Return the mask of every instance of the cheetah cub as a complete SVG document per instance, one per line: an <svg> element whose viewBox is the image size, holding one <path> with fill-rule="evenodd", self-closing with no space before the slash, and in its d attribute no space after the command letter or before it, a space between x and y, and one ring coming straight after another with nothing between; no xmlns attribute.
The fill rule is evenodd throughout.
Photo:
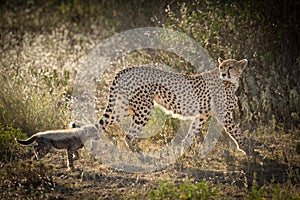
<svg viewBox="0 0 300 200"><path fill-rule="evenodd" d="M74 171L75 169L72 161L79 159L79 154L77 150L83 147L85 142L89 140L98 140L99 136L98 131L95 126L88 125L80 128L76 128L63 130L53 130L42 132L36 133L26 140L15 139L18 144L25 145L29 145L33 143L38 143L34 147L34 152L37 160L39 160L45 156L53 147L57 149L66 149L67 153L67 163L68 171Z"/></svg>

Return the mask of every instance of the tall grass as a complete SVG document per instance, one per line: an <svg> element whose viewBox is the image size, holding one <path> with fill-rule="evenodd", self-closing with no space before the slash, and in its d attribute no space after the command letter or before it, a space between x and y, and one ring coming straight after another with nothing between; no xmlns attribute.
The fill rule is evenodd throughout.
<svg viewBox="0 0 300 200"><path fill-rule="evenodd" d="M16 127L20 128L23 132L30 134L39 131L54 128L63 128L67 122L69 116L68 103L67 99L70 94L71 90L68 84L69 78L69 74L66 70L63 74L59 74L56 70L45 70L41 69L37 70L29 69L21 70L16 72L12 71L0 76L0 120L1 124L8 126Z"/></svg>

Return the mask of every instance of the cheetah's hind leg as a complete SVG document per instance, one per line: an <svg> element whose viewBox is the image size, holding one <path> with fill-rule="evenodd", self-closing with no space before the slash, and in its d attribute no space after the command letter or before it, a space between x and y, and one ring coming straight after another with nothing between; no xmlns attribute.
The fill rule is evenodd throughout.
<svg viewBox="0 0 300 200"><path fill-rule="evenodd" d="M147 92L141 93L143 92L136 94L139 96L144 100L142 104L140 104L130 103L130 111L132 118L132 120L131 125L127 134L125 137L125 142L129 149L133 151L134 152L138 152L140 154L141 150L138 144L139 140L139 135L144 127L150 119L154 106L153 98L153 94L149 92L148 94Z"/></svg>
<svg viewBox="0 0 300 200"><path fill-rule="evenodd" d="M126 144L130 150L134 152L141 153L141 150L138 144L139 140L138 142L138 138L132 137L131 135L127 134L124 139Z"/></svg>

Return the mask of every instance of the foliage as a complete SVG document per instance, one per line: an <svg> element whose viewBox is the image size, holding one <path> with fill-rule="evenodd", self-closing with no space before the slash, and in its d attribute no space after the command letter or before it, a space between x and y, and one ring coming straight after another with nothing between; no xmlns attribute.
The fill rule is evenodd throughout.
<svg viewBox="0 0 300 200"><path fill-rule="evenodd" d="M240 90L240 105L241 124L249 129L253 129L259 125L268 124L273 115L277 123L280 122L280 126L287 128L297 127L298 121L296 116L300 113L299 107L300 89L298 78L300 74L300 66L299 58L300 47L292 41L299 41L298 26L296 21L299 17L296 10L297 4L292 1L286 1L280 2L278 6L272 7L269 5L275 5L279 3L276 0L272 1L194 1L191 3L179 3L178 6L168 6L166 10L167 17L166 21L161 24L165 27L177 29L188 34L201 44L215 60L219 57L228 58L247 58L250 62L245 74L241 81Z"/></svg>
<svg viewBox="0 0 300 200"><path fill-rule="evenodd" d="M122 198L137 194L142 197L155 199L170 198L192 199L203 198L223 198L274 199L300 199L299 188L299 153L295 152L295 141L299 139L299 132L294 131L284 134L288 128L300 128L300 95L299 18L299 2L290 0L235 1L229 0L205 1L141 1L137 0L123 1L92 0L88 1L76 0L29 0L3 0L0 6L0 55L0 156L0 199L25 199L50 199L52 194L68 199L77 198ZM65 175L64 169L57 168L54 176L52 169L38 162L20 161L20 158L29 158L28 148L16 144L14 138L25 138L25 133L30 134L40 130L63 128L70 120L69 106L72 82L87 53L103 40L116 32L144 26L161 26L178 30L189 35L205 48L215 61L218 57L244 59L249 59L249 65L240 83L238 94L240 101L240 120L244 129L256 130L254 142L261 155L247 157L247 161L230 155L225 165L225 148L235 149L226 141L218 144L211 154L200 160L190 152L192 158L186 156L179 161L185 168L198 168L200 173L189 174L188 170L174 172L172 168L168 171L139 175L113 172L99 164L80 160L82 171ZM135 66L145 63L164 63L183 73L194 73L194 67L177 56L161 50L146 50L130 52L129 61L125 61L122 66L116 61L113 74L126 67ZM155 144L166 143L173 137L171 131L176 129L179 122L157 112L149 125L153 127L160 118L166 117L164 135L157 135L151 138ZM257 172L261 176L247 189L237 176L218 176L227 169L226 171L245 172L247 180L253 180L252 172ZM109 79L106 76L98 92L103 99L108 96ZM87 170L99 172L91 180L83 181L80 176ZM184 180L188 175L199 180L207 176L212 182L188 183ZM155 189L157 175L161 179L173 178L175 183L163 182ZM220 186L222 190L211 186L219 180L223 181ZM104 110L106 101L101 99L97 101ZM46 161L57 165L57 158L52 158ZM272 174L276 175L275 181L270 184ZM53 182L52 174L55 181L62 181L60 185Z"/></svg>
<svg viewBox="0 0 300 200"><path fill-rule="evenodd" d="M16 7L5 1L1 7L1 25L3 38L1 42L3 57L1 67L18 69L25 64L18 57L28 56L35 60L39 57L54 57L43 63L50 63L50 66L41 66L45 69L59 68L58 73L63 73L65 65L76 62L91 48L100 42L103 38L117 30L125 30L132 27L156 25L179 30L191 36L204 47L215 60L219 57L247 58L250 62L245 74L241 81L239 93L240 101L240 112L241 120L244 129L254 129L261 124L269 124L272 115L279 127L290 128L297 127L299 123L300 103L300 86L298 80L300 69L299 45L295 41L300 41L297 33L298 21L297 3L291 0L278 3L280 6L273 7L269 5L277 5L277 0L267 1L208 1L176 2L172 1L162 3L157 1L143 2L133 0L126 3L117 1L91 1L83 2L78 0L64 1L54 0L40 3L33 1L27 2L17 1L23 9ZM44 54L30 55L32 51L23 51L33 44L33 49L37 42ZM29 31L39 33L27 41ZM21 38L13 31L17 27L18 32L25 33ZM6 61L17 54L17 61L11 62ZM37 65L44 65L37 62L28 67L35 69ZM179 60L179 62L169 62L170 66L176 67L176 63L184 63ZM162 56L167 60L174 60L174 56ZM47 27L48 28L37 31L36 27ZM41 13L39 6L43 8ZM165 13L161 12L165 7ZM11 51L17 48L17 52ZM73 59L69 57L75 55ZM10 43L6 44L9 39Z"/></svg>
<svg viewBox="0 0 300 200"><path fill-rule="evenodd" d="M254 178L253 180L253 184L251 188L251 191L248 193L247 198L250 200L272 199L297 199L299 200L300 199L300 195L299 191L296 191L295 193L293 186L288 185L290 186L288 188L282 187L277 182L276 184L274 178L269 185L264 185L259 187ZM256 175L253 176L256 177Z"/></svg>
<svg viewBox="0 0 300 200"><path fill-rule="evenodd" d="M67 117L68 111L67 109L68 105L67 98L70 93L69 86L68 87L69 75L67 71L60 75L56 70L43 70L45 69L36 70L30 69L20 70L17 72L6 73L6 76L0 76L0 124L21 128L26 133L33 133L39 130L43 130L63 127Z"/></svg>
<svg viewBox="0 0 300 200"><path fill-rule="evenodd" d="M150 199L187 199L185 200L192 199L217 199L219 192L218 193L218 188L214 188L209 184L205 182L201 182L193 184L194 183L180 183L179 186L175 184L171 183L167 183L161 182L158 187L157 189L150 191Z"/></svg>
<svg viewBox="0 0 300 200"><path fill-rule="evenodd" d="M15 129L11 127L4 127L0 126L0 153L1 157L0 158L0 162L5 162L12 161L19 157L21 157L19 156L25 152L25 151L20 149L20 146L15 142L15 138L25 138L25 134L22 133L20 129Z"/></svg>
<svg viewBox="0 0 300 200"><path fill-rule="evenodd" d="M267 192L265 187L264 186L260 187L258 187L256 181L255 182L255 177L254 175L254 180L253 185L249 194L248 195L248 199L255 200L261 199L265 199L267 195Z"/></svg>

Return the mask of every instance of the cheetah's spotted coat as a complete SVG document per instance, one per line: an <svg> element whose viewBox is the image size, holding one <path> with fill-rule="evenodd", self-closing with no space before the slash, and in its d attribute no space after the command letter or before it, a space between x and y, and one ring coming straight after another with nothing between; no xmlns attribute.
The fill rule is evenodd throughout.
<svg viewBox="0 0 300 200"><path fill-rule="evenodd" d="M233 117L233 111L237 103L237 98L234 93L238 87L238 80L247 65L248 61L245 59L238 61L234 59L223 60L219 59L219 67L210 71L194 75L185 75L163 71L155 68L145 67L130 68L122 71L116 76L110 89L109 102L104 114L97 125L101 129L105 131L108 126L123 119L125 117L132 116L133 122L125 138L128 147L133 151L141 152L137 140L139 133L146 124L150 117L155 104L158 104L166 110L171 112L176 117L192 117L198 126L193 128L197 130L201 129L208 117L215 111L219 121L223 124L226 131L236 144L238 150L244 153L246 150L244 141L239 128L234 122Z"/></svg>

